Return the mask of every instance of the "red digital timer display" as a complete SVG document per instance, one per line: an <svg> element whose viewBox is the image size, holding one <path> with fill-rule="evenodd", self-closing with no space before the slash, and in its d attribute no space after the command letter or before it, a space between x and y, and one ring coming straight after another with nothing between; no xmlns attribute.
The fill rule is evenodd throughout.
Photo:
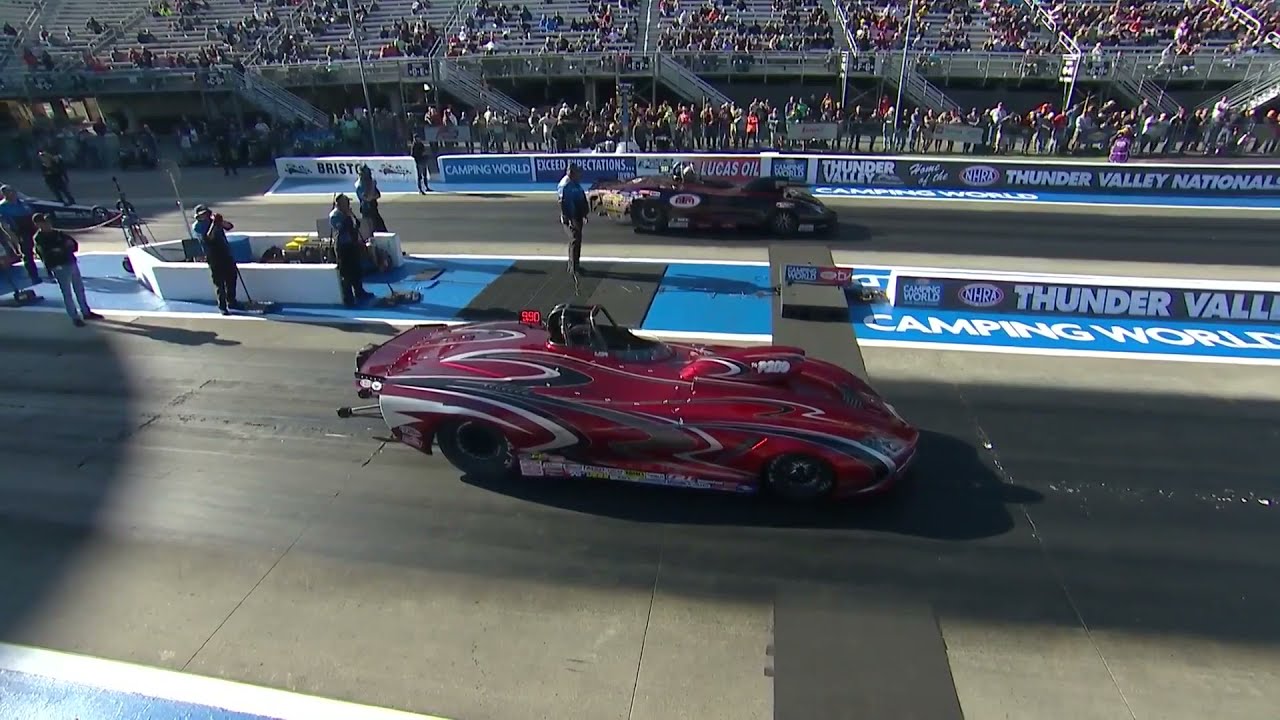
<svg viewBox="0 0 1280 720"><path fill-rule="evenodd" d="M542 316L540 311L532 310L523 310L520 314L520 323L527 325L540 325L542 321Z"/></svg>

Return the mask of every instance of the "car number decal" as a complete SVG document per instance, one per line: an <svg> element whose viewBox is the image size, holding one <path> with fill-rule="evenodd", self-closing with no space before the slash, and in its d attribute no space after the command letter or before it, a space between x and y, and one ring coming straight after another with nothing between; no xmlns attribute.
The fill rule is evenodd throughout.
<svg viewBox="0 0 1280 720"><path fill-rule="evenodd" d="M790 372L791 368L791 362L783 360L764 360L751 363L752 370L762 374L782 374Z"/></svg>

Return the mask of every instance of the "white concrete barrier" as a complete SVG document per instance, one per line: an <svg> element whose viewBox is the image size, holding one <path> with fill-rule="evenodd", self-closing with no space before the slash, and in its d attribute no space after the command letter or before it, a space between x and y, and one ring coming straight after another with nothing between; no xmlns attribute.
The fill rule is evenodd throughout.
<svg viewBox="0 0 1280 720"><path fill-rule="evenodd" d="M336 305L343 302L336 264L238 262L242 285L247 295L258 301L297 305ZM127 256L140 283L165 301L216 303L216 294L207 265L202 262L171 262L160 258L182 254L182 241L172 241L127 249ZM260 258L270 247L282 247L295 237L317 237L315 232L285 233L256 233L228 233L228 240L235 246L242 247L247 241L250 258ZM373 244L388 255L393 268L403 265L403 255L398 235L394 233L379 233L374 236Z"/></svg>

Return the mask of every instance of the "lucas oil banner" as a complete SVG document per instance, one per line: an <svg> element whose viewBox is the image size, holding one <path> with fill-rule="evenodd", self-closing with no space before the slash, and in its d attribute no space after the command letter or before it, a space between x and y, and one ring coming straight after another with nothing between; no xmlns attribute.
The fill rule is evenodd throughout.
<svg viewBox="0 0 1280 720"><path fill-rule="evenodd" d="M992 280L898 276L894 302L896 307L977 311L1025 316L1130 318L1149 318L1221 322L1280 323L1280 286L1271 292L1241 289L1141 287L1114 285L1056 284L1048 281Z"/></svg>

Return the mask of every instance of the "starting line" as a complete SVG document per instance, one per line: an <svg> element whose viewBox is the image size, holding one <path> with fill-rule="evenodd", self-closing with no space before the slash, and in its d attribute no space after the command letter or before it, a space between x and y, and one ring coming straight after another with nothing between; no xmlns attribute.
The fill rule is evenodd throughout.
<svg viewBox="0 0 1280 720"><path fill-rule="evenodd" d="M201 718L209 720L448 720L444 718L346 702L88 656L0 643L0 720L58 720L74 718L78 720L157 720L161 718Z"/></svg>

